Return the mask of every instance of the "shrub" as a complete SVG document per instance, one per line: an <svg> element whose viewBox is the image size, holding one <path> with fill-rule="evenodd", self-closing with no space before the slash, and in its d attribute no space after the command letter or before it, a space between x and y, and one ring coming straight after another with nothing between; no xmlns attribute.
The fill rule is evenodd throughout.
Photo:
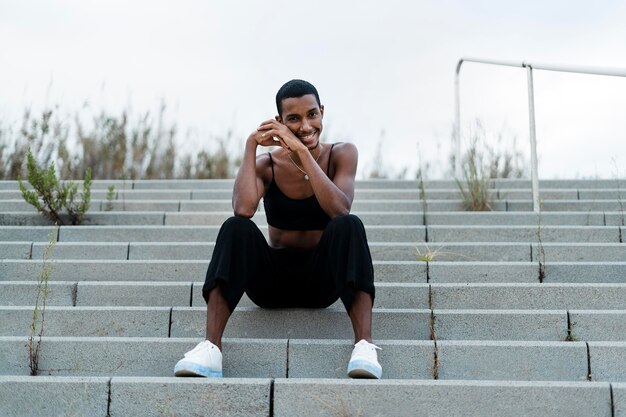
<svg viewBox="0 0 626 417"><path fill-rule="evenodd" d="M80 201L76 201L78 186L71 181L60 183L55 171L54 162L50 164L48 168L39 167L29 148L27 155L27 179L34 190L28 190L22 181L21 177L18 177L19 185L24 200L36 208L46 218L59 225L65 225L62 210L66 211L72 225L76 225L82 222L90 204L91 171L88 167L84 177L83 188Z"/></svg>

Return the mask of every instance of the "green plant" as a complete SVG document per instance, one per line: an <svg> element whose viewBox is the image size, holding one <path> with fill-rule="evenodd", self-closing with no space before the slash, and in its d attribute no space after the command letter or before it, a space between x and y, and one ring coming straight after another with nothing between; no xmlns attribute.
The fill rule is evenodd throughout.
<svg viewBox="0 0 626 417"><path fill-rule="evenodd" d="M58 226L50 233L48 243L44 249L42 269L37 278L37 293L31 325L31 330L28 342L29 364L30 372L31 376L36 376L39 371L39 358L44 330L45 315L48 293L48 284L52 271L53 266L50 260L51 255L57 241L58 231ZM35 343L35 336L37 340Z"/></svg>
<svg viewBox="0 0 626 417"><path fill-rule="evenodd" d="M72 225L80 224L89 208L91 194L90 190L91 184L91 170L87 167L80 202L75 201L78 189L77 185L71 181L61 184L55 173L54 161L48 168L40 168L30 150L27 154L27 179L35 191L28 190L22 181L21 177L18 177L19 185L24 200L35 207L40 213L57 225L64 225L62 210L66 210Z"/></svg>
<svg viewBox="0 0 626 417"><path fill-rule="evenodd" d="M115 197L116 192L115 187L114 185L110 185L107 189L106 199L107 201L105 208L105 211L112 211L113 209L113 201Z"/></svg>

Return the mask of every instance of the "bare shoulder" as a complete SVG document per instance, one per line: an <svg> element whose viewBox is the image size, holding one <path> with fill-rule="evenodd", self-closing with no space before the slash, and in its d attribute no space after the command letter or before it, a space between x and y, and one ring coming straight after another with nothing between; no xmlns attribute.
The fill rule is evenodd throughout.
<svg viewBox="0 0 626 417"><path fill-rule="evenodd" d="M349 160L358 158L358 151L357 147L353 144L349 142L338 142L333 144L332 151L332 155L333 159L338 158L342 160Z"/></svg>
<svg viewBox="0 0 626 417"><path fill-rule="evenodd" d="M344 153L358 153L357 147L352 143L348 142L337 142L333 144L331 144L333 147L333 155L335 152Z"/></svg>
<svg viewBox="0 0 626 417"><path fill-rule="evenodd" d="M268 152L257 155L256 160L256 171L257 177L261 179L266 184L270 184L272 177L272 171L271 169L272 165L272 161L270 156Z"/></svg>
<svg viewBox="0 0 626 417"><path fill-rule="evenodd" d="M352 166L356 167L358 160L358 152L357 148L354 144L347 142L338 142L333 144L332 151L331 160L330 162L336 166Z"/></svg>

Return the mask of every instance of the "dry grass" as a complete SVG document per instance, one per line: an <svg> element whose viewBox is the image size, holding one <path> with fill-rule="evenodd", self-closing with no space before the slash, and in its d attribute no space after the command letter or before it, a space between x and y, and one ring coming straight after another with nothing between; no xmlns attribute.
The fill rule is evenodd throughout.
<svg viewBox="0 0 626 417"><path fill-rule="evenodd" d="M462 178L454 178L462 197L464 209L468 211L491 211L493 207L492 189L491 184L493 179L500 178L522 178L525 174L525 164L520 151L516 150L516 142L515 137L511 146L505 146L503 133L499 135L495 146L487 145L487 134L481 123L477 121L470 138L469 145L465 153L461 158Z"/></svg>
<svg viewBox="0 0 626 417"><path fill-rule="evenodd" d="M223 137L211 138L206 143L212 146L189 153L180 152L180 143L191 138L180 139L176 124L166 122L166 107L163 103L156 115L146 112L136 117L126 110L117 115L101 110L88 120L89 109L83 109L72 117L64 116L57 106L43 111L35 116L28 109L24 112L20 123L0 124L0 179L11 180L26 176L26 156L29 148L40 165L47 166L54 162L60 177L65 180L79 178L90 167L94 179L162 179L185 178L197 179L212 178L233 178L240 161L240 153L234 154L227 149L234 138L230 132Z"/></svg>
<svg viewBox="0 0 626 417"><path fill-rule="evenodd" d="M50 234L49 241L44 250L43 261L43 266L37 278L37 292L31 325L31 330L28 342L29 365L31 377L39 374L39 361L44 331L45 316L48 294L48 284L52 271L52 265L50 258L57 241L58 226Z"/></svg>

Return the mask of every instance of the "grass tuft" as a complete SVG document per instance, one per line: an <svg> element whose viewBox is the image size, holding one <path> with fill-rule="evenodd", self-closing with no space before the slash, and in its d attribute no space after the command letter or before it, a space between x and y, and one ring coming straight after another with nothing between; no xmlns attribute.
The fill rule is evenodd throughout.
<svg viewBox="0 0 626 417"><path fill-rule="evenodd" d="M468 211L492 211L494 203L491 190L492 180L498 178L520 178L525 175L524 162L520 152L516 148L516 141L514 137L512 147L505 147L501 150L504 138L502 134L498 135L498 142L496 147L487 145L486 131L478 120L476 126L471 135L469 146L460 161L462 174L462 178L454 178L461 195L463 208Z"/></svg>

